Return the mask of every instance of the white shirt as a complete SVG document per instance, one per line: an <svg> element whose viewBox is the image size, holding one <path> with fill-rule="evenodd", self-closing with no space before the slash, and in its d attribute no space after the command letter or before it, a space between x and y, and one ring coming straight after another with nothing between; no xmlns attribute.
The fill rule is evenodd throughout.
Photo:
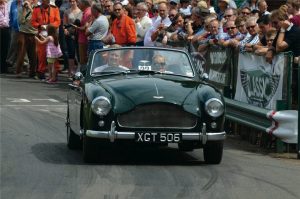
<svg viewBox="0 0 300 199"><path fill-rule="evenodd" d="M88 39L91 40L100 40L104 38L107 34L109 27L109 23L107 17L103 15L100 15L92 24L88 29L88 31L92 33L92 35L90 35Z"/></svg>
<svg viewBox="0 0 300 199"><path fill-rule="evenodd" d="M167 18L166 16L166 18L162 20L160 16L156 19L156 20L153 25L146 33L144 39L144 46L154 46L154 42L151 40L151 36L153 32L155 32L158 26L162 23L167 27L169 27L172 23L168 16Z"/></svg>
<svg viewBox="0 0 300 199"><path fill-rule="evenodd" d="M144 40L145 35L147 31L151 28L152 24L152 20L147 16L145 16L141 18L140 22L139 22L135 24L136 28L137 36L137 40L140 41Z"/></svg>

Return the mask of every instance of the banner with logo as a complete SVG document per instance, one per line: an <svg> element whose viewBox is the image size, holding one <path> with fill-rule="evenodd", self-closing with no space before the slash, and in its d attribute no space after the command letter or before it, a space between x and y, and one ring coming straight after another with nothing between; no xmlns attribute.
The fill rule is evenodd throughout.
<svg viewBox="0 0 300 199"><path fill-rule="evenodd" d="M209 80L209 82L218 87L222 89L227 86L230 86L231 80L230 81L231 76L232 64L232 52L233 52L231 48L226 48L214 45L209 47L204 57L205 57L205 64L204 71L208 74Z"/></svg>
<svg viewBox="0 0 300 199"><path fill-rule="evenodd" d="M284 74L287 63L286 63L284 54L280 54L274 57L272 64L267 63L264 56L258 56L251 53L240 53L239 56L237 78L236 91L235 96L235 100L245 102L252 105L264 108L276 110L276 100L281 100L283 95L283 84Z"/></svg>

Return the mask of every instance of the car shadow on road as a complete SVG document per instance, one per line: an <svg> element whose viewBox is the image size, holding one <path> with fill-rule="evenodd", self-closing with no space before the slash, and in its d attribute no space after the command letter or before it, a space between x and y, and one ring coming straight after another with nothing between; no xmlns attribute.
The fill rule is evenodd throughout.
<svg viewBox="0 0 300 199"><path fill-rule="evenodd" d="M116 148L110 148L99 150L97 160L93 165L122 165L126 166L131 165L155 165L159 166L163 165L176 166L180 165L189 166L202 166L206 165L204 161L200 158L195 157L192 153L188 152L180 152L175 148L165 147L159 148L141 147L131 147L129 148L120 147ZM85 165L82 158L82 150L69 150L66 145L66 143L40 143L32 146L31 150L33 154L38 159L43 162L55 164Z"/></svg>

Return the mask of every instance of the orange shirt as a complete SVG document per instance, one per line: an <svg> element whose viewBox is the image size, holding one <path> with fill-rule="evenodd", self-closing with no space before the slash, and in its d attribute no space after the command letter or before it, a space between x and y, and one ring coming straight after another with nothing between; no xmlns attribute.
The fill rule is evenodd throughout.
<svg viewBox="0 0 300 199"><path fill-rule="evenodd" d="M41 6L35 7L32 14L31 23L33 27L37 28L42 25L46 25L50 24L57 28L58 28L61 22L60 15L58 7L51 5L50 4L48 8L44 8Z"/></svg>
<svg viewBox="0 0 300 199"><path fill-rule="evenodd" d="M129 17L125 15L124 14L121 18L121 19L116 18L113 22L112 24L111 31L113 35L115 38L115 43L121 45L135 45L136 41L136 31L134 21Z"/></svg>

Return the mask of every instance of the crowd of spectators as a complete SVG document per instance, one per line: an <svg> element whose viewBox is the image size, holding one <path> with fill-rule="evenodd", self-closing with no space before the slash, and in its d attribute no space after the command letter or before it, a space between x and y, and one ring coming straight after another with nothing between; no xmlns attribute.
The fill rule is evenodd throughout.
<svg viewBox="0 0 300 199"><path fill-rule="evenodd" d="M21 77L23 65L29 65L28 70L29 77L45 79L46 66L49 55L49 43L53 46L53 42L40 42L47 38L47 25L58 29L59 47L62 52L64 60L64 68L71 77L79 66L87 63L88 55L92 50L104 48L113 44L124 46L150 46L181 47L191 42L200 53L205 52L209 45L217 45L236 48L241 52L252 52L258 55L265 56L267 61L271 62L274 55L279 52L293 51L295 66L300 55L300 0L288 0L276 10L268 10L267 0L124 0L120 1L108 0L58 0L54 2L47 0L0 0L1 62L1 72L5 72L9 69L13 69L17 77ZM294 67L293 76L294 90L296 95L296 85L298 80L296 68ZM54 70L59 71L59 65L56 59L52 60ZM51 77L55 83L55 77ZM11 38L9 43L7 38Z"/></svg>

